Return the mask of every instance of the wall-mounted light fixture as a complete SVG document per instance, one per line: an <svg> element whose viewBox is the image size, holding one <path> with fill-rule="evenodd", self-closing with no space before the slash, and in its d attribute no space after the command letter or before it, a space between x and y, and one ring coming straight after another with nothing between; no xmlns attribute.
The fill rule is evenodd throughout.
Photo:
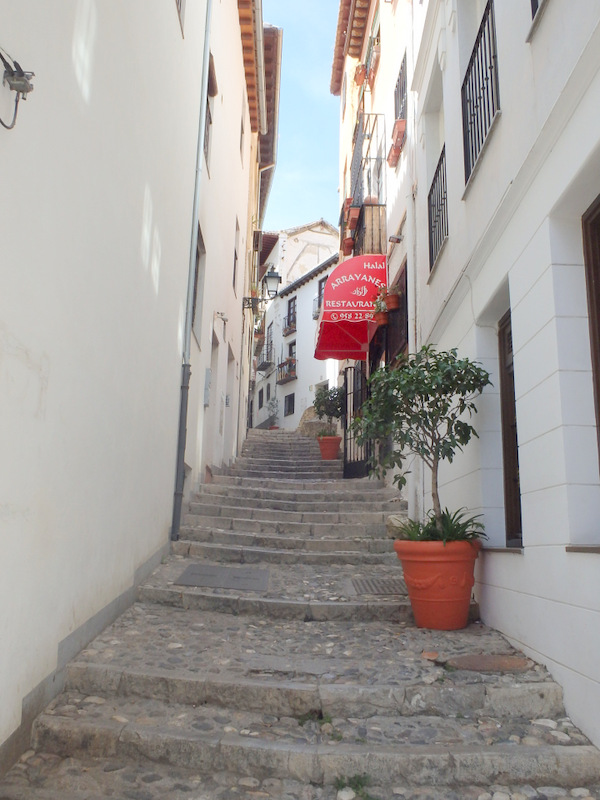
<svg viewBox="0 0 600 800"><path fill-rule="evenodd" d="M13 118L10 124L5 122L0 117L0 124L8 130L14 128L17 118L19 102L22 97L25 101L29 92L33 91L33 85L31 79L35 73L23 70L19 63L0 48L0 60L4 66L3 85L8 86L10 90L16 92Z"/></svg>
<svg viewBox="0 0 600 800"><path fill-rule="evenodd" d="M255 313L259 313L261 304L265 303L277 295L279 285L282 280L281 276L275 271L275 268L272 264L269 269L265 274L261 282L261 297L243 297L243 309L252 309Z"/></svg>
<svg viewBox="0 0 600 800"><path fill-rule="evenodd" d="M389 238L389 242L393 244L398 244L402 242L403 240L403 235L391 235Z"/></svg>

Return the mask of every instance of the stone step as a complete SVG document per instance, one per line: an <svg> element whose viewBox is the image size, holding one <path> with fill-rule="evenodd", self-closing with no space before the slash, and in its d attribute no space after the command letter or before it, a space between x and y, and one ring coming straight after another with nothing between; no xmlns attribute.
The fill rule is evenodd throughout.
<svg viewBox="0 0 600 800"><path fill-rule="evenodd" d="M173 555L162 564L138 590L138 599L143 602L163 604L175 607L263 617L267 619L310 620L409 621L412 616L399 564L312 566L306 564L250 566L231 566ZM199 577L190 580L197 585L186 585L184 574L186 570Z"/></svg>
<svg viewBox="0 0 600 800"><path fill-rule="evenodd" d="M282 492L269 496L262 492L266 496L257 496L257 490L250 488L245 490L241 487L227 487L204 484L191 498L192 503L200 503L241 508L268 509L280 511L307 512L348 513L367 511L384 512L386 516L392 513L405 513L406 503L401 502L397 495L376 495L370 494L357 497L349 493L342 495L332 494L328 497L323 493L312 494L308 492L294 493Z"/></svg>
<svg viewBox="0 0 600 800"><path fill-rule="evenodd" d="M286 481L291 481L304 482L318 479L327 480L338 477L342 477L343 468L340 462L339 467L307 470L301 469L284 473ZM275 469L262 468L241 470L234 466L223 469L223 474L234 478L251 479L258 481L273 480L277 480L281 479L282 471Z"/></svg>
<svg viewBox="0 0 600 800"><path fill-rule="evenodd" d="M366 478L362 479L346 479L340 478L332 479L328 478L324 479L290 480L278 478L254 478L215 473L212 479L212 485L218 485L232 487L256 488L267 493L272 493L282 492L286 494L292 494L306 492L314 492L327 494L331 493L351 496L355 494L362 496L380 493L383 488L380 482Z"/></svg>
<svg viewBox="0 0 600 800"><path fill-rule="evenodd" d="M368 552L337 549L333 552L270 548L180 540L172 544L172 553L193 558L203 558L220 563L259 564L304 564L318 566L328 566L338 564L358 565L363 564L393 564L396 559L395 553L383 552Z"/></svg>
<svg viewBox="0 0 600 800"><path fill-rule="evenodd" d="M89 757L63 758L50 754L38 755L30 751L2 783L2 800L103 800L107 798L145 800L260 800L337 800L341 797L371 798L379 800L476 800L481 797L490 798L497 792L502 797L535 800L571 800L575 797L591 800L600 799L600 794L582 788L560 792L558 787L522 785L478 785L409 787L404 780L383 786L374 775L350 775L338 779L338 786L310 786L304 782L270 778L264 780L223 771L210 775L201 775L194 769L121 758L94 759ZM347 794L340 794L345 787L354 787L361 795L346 788Z"/></svg>
<svg viewBox="0 0 600 800"><path fill-rule="evenodd" d="M324 537L316 538L312 537L300 538L296 535L274 534L259 534L200 526L182 526L180 533L180 541L241 547L246 549L261 548L280 550L289 550L305 553L317 552L330 554L354 552L364 555L371 553L386 553L394 556L394 562L398 567L392 541L385 537L348 537L344 538Z"/></svg>
<svg viewBox="0 0 600 800"><path fill-rule="evenodd" d="M67 689L93 696L132 696L190 705L208 704L248 711L262 711L280 716L296 716L313 712L334 717L462 716L474 718L481 715L501 719L513 716L548 720L564 718L562 691L541 666L521 657L518 670L507 672L510 660L520 655L500 634L477 623L457 632L434 632L377 621L368 626L352 621L315 623L233 619L218 613L191 611L135 604L67 667ZM452 660L468 653L499 656L498 669L485 672L451 668Z"/></svg>
<svg viewBox="0 0 600 800"><path fill-rule="evenodd" d="M325 506L322 510L302 511L283 510L265 507L241 506L231 506L224 503L214 503L191 501L188 516L212 518L258 520L265 522L278 522L282 524L293 523L317 523L341 525L385 525L386 519L389 513L381 510L371 511L330 511Z"/></svg>
<svg viewBox="0 0 600 800"><path fill-rule="evenodd" d="M268 713L217 709L211 705L191 706L144 698L91 697L70 690L58 697L34 723L32 745L36 750L64 756L144 758L181 767L193 766L206 775L226 769L261 780L269 778L298 780L307 784L332 785L342 775L375 774L380 782L390 784L404 779L414 786L427 786L431 781L455 785L498 782L510 775L513 782L556 784L569 787L596 781L600 770L600 753L565 720L553 730L522 717L500 720L493 718L386 717L376 716L364 719L333 716L329 719L276 716Z"/></svg>
<svg viewBox="0 0 600 800"><path fill-rule="evenodd" d="M296 536L300 539L330 537L334 537L342 532L347 538L360 538L367 535L380 538L385 536L385 526L382 522L366 524L327 522L296 522L280 521L276 518L272 520L234 518L224 517L195 516L187 513L184 518L183 525L188 533L195 527L212 528L253 533L279 534L291 536Z"/></svg>
<svg viewBox="0 0 600 800"><path fill-rule="evenodd" d="M376 487L371 488L364 484L357 486L348 481L321 483L312 482L308 488L304 488L298 483L294 483L290 488L286 488L290 482L271 482L267 484L256 482L245 483L240 481L227 483L209 483L201 485L195 493L195 498L229 498L233 504L234 499L245 505L248 499L261 505L270 503L274 508L278 503L291 504L309 504L308 511L317 504L325 504L332 510L339 510L346 507L350 510L358 510L366 504L375 508L406 508L406 503L400 500L398 493L392 490L383 490Z"/></svg>

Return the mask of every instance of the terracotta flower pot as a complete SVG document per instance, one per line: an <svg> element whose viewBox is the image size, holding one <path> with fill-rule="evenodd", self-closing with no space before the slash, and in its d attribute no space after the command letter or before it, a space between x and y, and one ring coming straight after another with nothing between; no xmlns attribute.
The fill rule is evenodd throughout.
<svg viewBox="0 0 600 800"><path fill-rule="evenodd" d="M341 436L320 436L318 439L322 460L336 460L338 457L341 440Z"/></svg>
<svg viewBox="0 0 600 800"><path fill-rule="evenodd" d="M388 315L387 311L377 311L373 313L373 318L379 326L384 326L388 324Z"/></svg>
<svg viewBox="0 0 600 800"><path fill-rule="evenodd" d="M454 542L395 540L394 548L402 564L406 584L416 624L419 627L437 630L454 630L467 627L472 589L474 582L474 565L482 545L479 540Z"/></svg>
<svg viewBox="0 0 600 800"><path fill-rule="evenodd" d="M384 299L388 311L391 310L398 309L400 306L400 296L397 294L387 294Z"/></svg>

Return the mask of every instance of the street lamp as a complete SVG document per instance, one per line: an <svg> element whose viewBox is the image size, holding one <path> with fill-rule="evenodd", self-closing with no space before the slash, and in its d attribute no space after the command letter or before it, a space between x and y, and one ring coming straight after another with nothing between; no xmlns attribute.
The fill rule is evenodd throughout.
<svg viewBox="0 0 600 800"><path fill-rule="evenodd" d="M265 274L261 282L261 297L243 297L243 309L251 309L257 313L260 309L260 305L267 302L278 294L278 287L282 280L281 276L275 271L274 265L271 265L269 269Z"/></svg>

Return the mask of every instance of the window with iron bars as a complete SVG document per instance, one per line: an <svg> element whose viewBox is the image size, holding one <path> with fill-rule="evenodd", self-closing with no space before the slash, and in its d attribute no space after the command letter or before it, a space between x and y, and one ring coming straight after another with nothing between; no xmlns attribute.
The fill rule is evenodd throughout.
<svg viewBox="0 0 600 800"><path fill-rule="evenodd" d="M395 119L406 119L407 87L407 81L406 72L407 68L406 59L406 52L402 61L402 62L395 88L394 97Z"/></svg>
<svg viewBox="0 0 600 800"><path fill-rule="evenodd" d="M500 107L498 75L498 65L493 0L489 0L485 9L465 76L461 90L462 104L465 181L468 181L486 139L494 118Z"/></svg>
<svg viewBox="0 0 600 800"><path fill-rule="evenodd" d="M434 176L428 197L429 246L429 253L430 269L432 269L444 242L448 235L448 213L447 198L445 145L444 145Z"/></svg>

